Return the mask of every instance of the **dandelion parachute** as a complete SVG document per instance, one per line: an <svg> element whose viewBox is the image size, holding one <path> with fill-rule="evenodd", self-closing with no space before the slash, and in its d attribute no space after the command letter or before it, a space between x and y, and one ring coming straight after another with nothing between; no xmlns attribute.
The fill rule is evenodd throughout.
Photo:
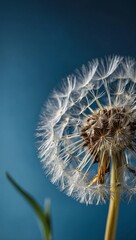
<svg viewBox="0 0 136 240"><path fill-rule="evenodd" d="M136 109L135 105L136 87L136 63L134 59L115 56L106 58L103 60L94 60L89 62L87 66L83 65L80 70L76 70L75 74L69 75L61 84L59 88L54 90L46 103L42 112L38 127L39 149L39 155L44 168L47 174L50 175L51 182L58 185L68 196L71 196L82 203L90 204L95 203L105 203L112 193L112 187L110 181L111 165L116 156L120 178L118 183L121 197L129 196L129 200L136 192Z"/></svg>

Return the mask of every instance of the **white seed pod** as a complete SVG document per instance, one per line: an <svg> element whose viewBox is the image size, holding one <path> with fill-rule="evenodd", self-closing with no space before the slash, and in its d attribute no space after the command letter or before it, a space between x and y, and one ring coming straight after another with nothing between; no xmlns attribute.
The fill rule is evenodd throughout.
<svg viewBox="0 0 136 240"><path fill-rule="evenodd" d="M121 197L128 195L131 197L136 194L136 183L135 179L136 173L136 109L135 105L136 89L135 83L136 81L136 63L134 59L115 56L99 60L96 59L89 63L87 67L83 65L81 70L76 70L76 73L69 76L64 80L59 90L54 90L44 107L38 127L38 131L37 135L39 140L39 155L44 168L51 178L52 183L56 184L69 196L71 196L82 203L91 204L105 203L108 198L112 195L112 187L110 184L110 176L111 174L110 167L112 160L116 157L119 164L120 178L119 185Z"/></svg>

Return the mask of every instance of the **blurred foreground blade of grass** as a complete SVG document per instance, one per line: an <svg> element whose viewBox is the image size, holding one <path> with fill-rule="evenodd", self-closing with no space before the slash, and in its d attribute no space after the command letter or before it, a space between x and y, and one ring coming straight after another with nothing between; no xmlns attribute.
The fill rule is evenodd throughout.
<svg viewBox="0 0 136 240"><path fill-rule="evenodd" d="M32 196L19 186L19 184L11 177L9 173L6 173L6 176L7 178L14 187L26 200L31 206L34 210L36 214L42 225L43 229L44 239L47 240L52 240L52 233L51 220L50 205L50 201L48 200L45 201L45 209L43 210Z"/></svg>
<svg viewBox="0 0 136 240"><path fill-rule="evenodd" d="M51 232L52 234L52 228L51 213L51 204L50 199L46 199L45 201L44 210L44 214L46 219L47 227L48 234L49 236Z"/></svg>

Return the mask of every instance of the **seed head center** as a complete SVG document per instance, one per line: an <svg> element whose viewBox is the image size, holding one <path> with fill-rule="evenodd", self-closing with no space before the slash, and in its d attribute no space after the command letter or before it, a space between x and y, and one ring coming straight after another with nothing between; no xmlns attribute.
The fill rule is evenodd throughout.
<svg viewBox="0 0 136 240"><path fill-rule="evenodd" d="M125 149L126 148L132 148L132 142L136 141L135 140L135 136L136 124L132 117L124 107L114 107L110 108L106 107L105 108L94 111L94 113L86 118L83 126L81 130L81 135L84 141L83 142L83 146L87 146L90 150L94 150L96 148L98 153L105 151L109 152L109 150L113 150L117 152L119 152Z"/></svg>

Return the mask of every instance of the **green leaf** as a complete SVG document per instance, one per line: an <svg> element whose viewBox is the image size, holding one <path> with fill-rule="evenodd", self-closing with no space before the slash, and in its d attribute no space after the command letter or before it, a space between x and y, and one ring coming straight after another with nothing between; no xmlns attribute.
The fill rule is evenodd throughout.
<svg viewBox="0 0 136 240"><path fill-rule="evenodd" d="M23 189L20 187L18 183L16 183L16 181L11 177L9 173L6 173L7 178L14 187L26 200L31 206L34 210L40 221L43 227L44 237L44 239L49 240L53 239L52 238L51 229L51 220L49 208L48 209L45 213L44 213L42 209L33 197Z"/></svg>
<svg viewBox="0 0 136 240"><path fill-rule="evenodd" d="M50 199L46 199L45 201L44 212L45 216L48 226L49 233L50 232L52 232L52 228L51 215L51 204Z"/></svg>

